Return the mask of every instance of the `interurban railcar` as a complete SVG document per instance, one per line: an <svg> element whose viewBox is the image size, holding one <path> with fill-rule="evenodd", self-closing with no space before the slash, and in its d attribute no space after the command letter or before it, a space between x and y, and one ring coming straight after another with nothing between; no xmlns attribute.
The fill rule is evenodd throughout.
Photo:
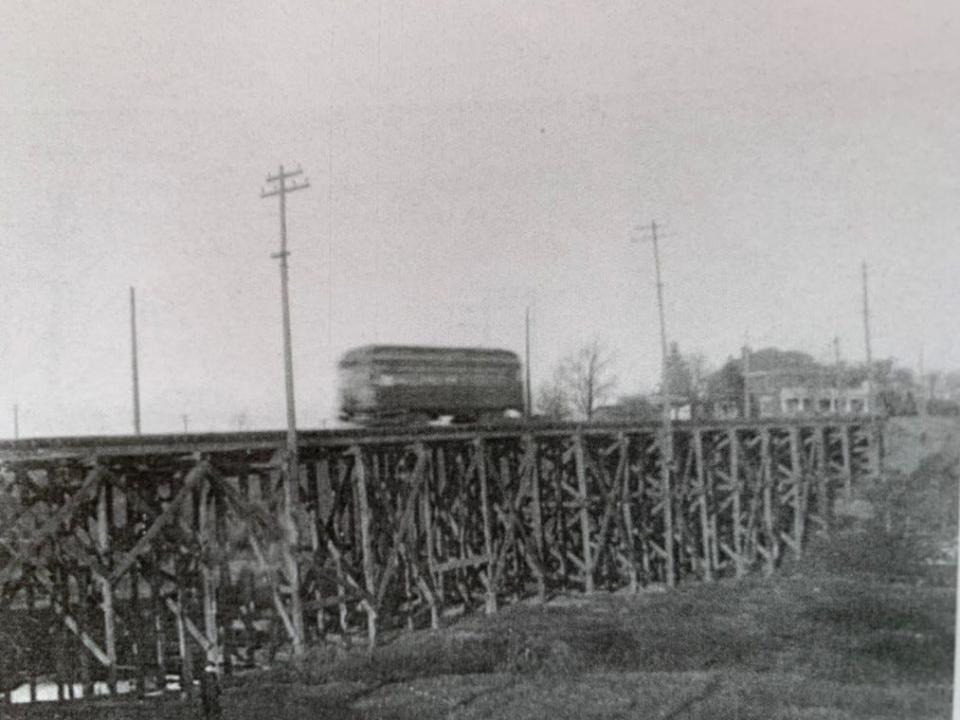
<svg viewBox="0 0 960 720"><path fill-rule="evenodd" d="M500 349L432 347L427 346L370 345L353 349L344 354L339 363L341 419L362 424L378 424L398 422L425 422L446 418L456 422L478 422L522 413L523 393L520 361L515 353Z"/></svg>

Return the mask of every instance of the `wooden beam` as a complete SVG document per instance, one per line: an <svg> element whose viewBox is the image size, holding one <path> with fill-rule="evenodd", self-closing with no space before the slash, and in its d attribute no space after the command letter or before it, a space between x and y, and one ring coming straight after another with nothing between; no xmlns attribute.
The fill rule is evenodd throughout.
<svg viewBox="0 0 960 720"><path fill-rule="evenodd" d="M674 526L674 494L672 477L674 458L672 428L668 426L660 430L660 438L661 488L663 523L664 527L663 540L665 567L665 582L668 587L675 586L677 572L676 568Z"/></svg>
<svg viewBox="0 0 960 720"><path fill-rule="evenodd" d="M704 464L704 457L702 431L698 428L693 431L694 453L694 460L696 464L697 491L699 495L701 542L703 573L703 579L708 582L713 580L710 528L708 503L710 494L707 485L707 474Z"/></svg>
<svg viewBox="0 0 960 720"><path fill-rule="evenodd" d="M119 559L110 575L109 582L113 584L128 571L138 557L149 550L153 541L165 526L174 519L180 507L193 489L207 474L210 468L208 461L202 460L190 470L185 478L180 490L163 511L133 547Z"/></svg>
<svg viewBox="0 0 960 720"><path fill-rule="evenodd" d="M607 479L609 487L602 494L604 509L596 537L596 552L591 559L588 572L592 576L595 572L603 555L603 551L607 545L607 540L610 524L616 514L616 506L617 500L621 493L620 484L622 480L623 470L626 459L622 451L618 460L618 466L612 479L602 464L598 466L593 462L596 477Z"/></svg>
<svg viewBox="0 0 960 720"><path fill-rule="evenodd" d="M6 584L13 575L24 563L33 561L33 553L52 535L58 531L62 523L69 518L82 502L92 496L102 479L106 475L106 471L100 466L96 466L88 471L79 489L44 523L36 534L30 539L25 547L16 549L16 555L0 571L0 587Z"/></svg>
<svg viewBox="0 0 960 720"><path fill-rule="evenodd" d="M830 491L829 458L826 431L823 427L815 429L814 442L817 473L817 510L820 521L822 532L829 536L832 513Z"/></svg>
<svg viewBox="0 0 960 720"><path fill-rule="evenodd" d="M530 474L531 518L533 525L533 535L537 554L542 563L544 555L544 545L542 512L540 492L540 468L538 447L531 433L526 433L523 438L525 461L527 465L527 470Z"/></svg>
<svg viewBox="0 0 960 720"><path fill-rule="evenodd" d="M218 613L216 573L209 565L210 557L215 554L216 543L216 513L215 502L211 501L211 483L206 483L201 486L198 506L198 533L201 549L199 561L201 574L204 629L207 645L205 649L207 663L213 665L219 675L222 671L223 655L220 647L217 617Z"/></svg>
<svg viewBox="0 0 960 720"><path fill-rule="evenodd" d="M108 669L108 683L111 693L116 692L116 664L117 656L115 618L112 587L110 581L106 578L98 578L101 592L101 603L104 625L105 649L110 662ZM100 483L98 487L97 518L97 549L103 558L109 557L110 551L110 531L111 533L109 506L112 501L112 487L106 483Z"/></svg>
<svg viewBox="0 0 960 720"><path fill-rule="evenodd" d="M790 427L789 432L791 467L791 480L794 491L793 505L793 533L791 546L798 557L802 555L802 547L805 530L807 489L808 485L808 477L802 466L800 447L799 429L795 427Z"/></svg>
<svg viewBox="0 0 960 720"><path fill-rule="evenodd" d="M768 575L774 571L778 557L778 550L779 542L776 531L774 518L773 495L773 485L776 479L773 477L770 441L770 434L768 428L762 428L761 433L761 479L763 511L764 535L769 546L761 549L767 561L765 566Z"/></svg>
<svg viewBox="0 0 960 720"><path fill-rule="evenodd" d="M485 555L492 560L494 557L490 507L486 457L486 447L483 439L479 438L473 441L474 452L472 464L475 468L479 481ZM487 589L485 605L485 614L492 614L497 612L497 580L491 563L488 569L487 576Z"/></svg>
<svg viewBox="0 0 960 720"><path fill-rule="evenodd" d="M360 516L360 528L362 561L366 591L375 598L377 593L373 553L373 546L371 533L372 515L369 500L364 456L363 451L359 446L353 450L355 459L354 473ZM367 606L368 636L369 647L371 651L376 644L377 632L377 612L375 606Z"/></svg>
<svg viewBox="0 0 960 720"><path fill-rule="evenodd" d="M417 460L412 473L413 477L412 484L404 504L404 508L393 536L393 545L375 594L377 610L381 605L388 586L394 575L399 558L401 544L405 541L413 527L413 521L419 498L419 494L427 476L425 470L427 454L421 443L416 446Z"/></svg>
<svg viewBox="0 0 960 720"><path fill-rule="evenodd" d="M483 553L482 555L472 555L464 557L451 559L437 565L436 572L440 574L454 570L491 564L491 557Z"/></svg>
<svg viewBox="0 0 960 720"><path fill-rule="evenodd" d="M743 577L745 573L743 532L741 498L741 487L739 445L738 435L735 429L728 430L729 446L730 474L731 481L733 528L733 548L735 564L735 571L738 578Z"/></svg>
<svg viewBox="0 0 960 720"><path fill-rule="evenodd" d="M103 666L108 667L113 663L107 651L99 646L88 633L83 630L75 618L55 599L55 590L53 581L42 572L38 572L33 575L39 583L44 586L51 598L51 605L55 613L59 616L65 627L78 638L81 642Z"/></svg>
<svg viewBox="0 0 960 720"><path fill-rule="evenodd" d="M296 629L289 614L284 606L274 569L268 564L262 549L255 535L248 529L247 538L263 574L267 577L270 586L275 609L292 643L296 638Z"/></svg>
<svg viewBox="0 0 960 720"><path fill-rule="evenodd" d="M634 524L632 511L631 474L631 469L629 461L629 437L624 433L620 433L620 438L623 461L623 476L620 482L621 496L620 501L622 514L620 518L621 524L622 543L625 547L629 561L628 572L629 592L634 593L639 590L638 565L639 560L634 539Z"/></svg>
<svg viewBox="0 0 960 720"><path fill-rule="evenodd" d="M302 655L305 648L305 630L300 592L300 575L297 554L299 542L299 530L294 513L299 510L299 464L296 447L286 449L283 462L282 479L283 502L280 507L280 524L283 531L281 535L280 548L287 582L291 588L290 601L290 614L295 634L293 641L293 655Z"/></svg>
<svg viewBox="0 0 960 720"><path fill-rule="evenodd" d="M589 496L586 475L586 465L584 457L583 440L582 432L578 429L574 436L573 443L573 448L579 495L579 499L582 504L580 510L581 544L583 557L584 577L584 592L589 593L594 592L593 564L590 534Z"/></svg>
<svg viewBox="0 0 960 720"><path fill-rule="evenodd" d="M850 433L849 425L845 424L841 424L837 429L840 436L842 463L842 474L845 492L848 498L852 495L852 482L853 476L851 460Z"/></svg>
<svg viewBox="0 0 960 720"><path fill-rule="evenodd" d="M165 602L167 607L183 625L188 634L192 638L208 657L216 652L215 644L210 641L205 635L187 615L183 610L181 603L170 597L166 597Z"/></svg>

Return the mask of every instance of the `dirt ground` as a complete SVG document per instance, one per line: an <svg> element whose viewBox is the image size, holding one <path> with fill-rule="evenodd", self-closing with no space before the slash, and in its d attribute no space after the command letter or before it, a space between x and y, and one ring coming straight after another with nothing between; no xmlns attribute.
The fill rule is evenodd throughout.
<svg viewBox="0 0 960 720"><path fill-rule="evenodd" d="M957 452L960 447L960 426L956 422L908 421L891 425L887 453L889 477L859 491L875 510L873 518L845 521L829 540L814 541L802 561L788 564L775 577L682 586L671 592L651 588L636 595L557 596L543 606L530 603L506 608L493 617L475 615L450 621L444 629L392 636L371 655L361 648L317 647L302 661L231 680L223 695L224 719L353 718L627 718L745 719L949 718L953 671L956 566L943 558L957 528ZM201 718L199 703L167 699L146 702L103 700L60 706L0 708L0 715L46 718Z"/></svg>

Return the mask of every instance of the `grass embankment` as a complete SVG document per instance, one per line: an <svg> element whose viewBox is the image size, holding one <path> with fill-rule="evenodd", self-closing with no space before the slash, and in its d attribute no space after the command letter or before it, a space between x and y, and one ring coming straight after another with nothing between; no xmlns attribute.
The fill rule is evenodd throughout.
<svg viewBox="0 0 960 720"><path fill-rule="evenodd" d="M887 479L860 490L874 510L872 519L841 521L829 538L812 542L803 560L784 566L776 577L683 586L674 591L558 598L544 606L528 604L511 607L492 617L472 616L438 632L425 631L397 636L370 655L360 649L316 648L302 661L246 678L226 691L223 716L236 719L339 718L949 718L953 655L955 569L928 562L940 558L956 530L958 425L950 423L927 424L921 454L909 446L921 444L918 422L893 425ZM79 703L74 709L58 708L61 717L88 717L96 704L96 717L198 717L197 707L169 701L146 704ZM24 710L50 717L51 709Z"/></svg>

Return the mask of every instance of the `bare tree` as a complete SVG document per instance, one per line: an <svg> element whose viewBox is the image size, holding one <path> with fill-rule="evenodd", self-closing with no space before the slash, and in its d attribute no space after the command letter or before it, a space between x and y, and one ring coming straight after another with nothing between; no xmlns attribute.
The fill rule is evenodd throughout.
<svg viewBox="0 0 960 720"><path fill-rule="evenodd" d="M561 420L569 418L571 411L571 404L560 369L556 368L551 379L542 383L538 389L536 406L539 414L550 419Z"/></svg>
<svg viewBox="0 0 960 720"><path fill-rule="evenodd" d="M591 420L595 411L612 393L616 385L616 378L611 375L612 354L598 341L594 340L566 358L561 364L558 370L558 375L562 385L577 416Z"/></svg>

